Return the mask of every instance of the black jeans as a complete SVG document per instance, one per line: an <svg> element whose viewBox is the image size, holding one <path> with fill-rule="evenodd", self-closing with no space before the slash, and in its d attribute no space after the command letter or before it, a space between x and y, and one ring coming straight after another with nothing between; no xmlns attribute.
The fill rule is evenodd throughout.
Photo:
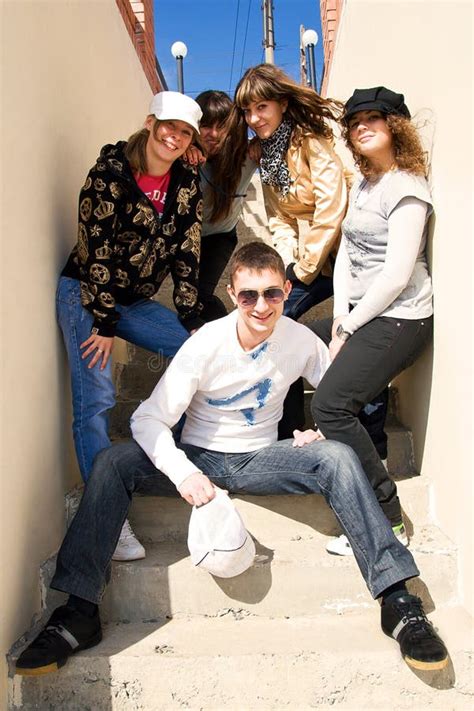
<svg viewBox="0 0 474 711"><path fill-rule="evenodd" d="M358 418L361 409L376 398L396 376L415 361L432 337L433 317L417 320L378 317L361 327L345 344L320 382L312 402L312 414L316 423L326 438L344 443L352 447L359 459L380 504L391 524L398 524L401 520L401 509L395 484L391 481L369 434ZM332 319L325 319L311 325L312 330L328 344L331 337Z"/></svg>
<svg viewBox="0 0 474 711"><path fill-rule="evenodd" d="M214 293L220 279L237 244L237 234L235 226L230 232L201 236L201 251L199 285L199 291L198 298L203 305L202 318L207 322L226 316L227 311L223 303Z"/></svg>
<svg viewBox="0 0 474 711"><path fill-rule="evenodd" d="M284 314L293 320L297 320L310 309L333 295L333 277L322 276L321 272L310 285L306 285L299 281L292 282L292 289L288 299L285 303ZM281 440L293 437L294 429L303 430L305 427L304 396L304 386L303 379L299 377L291 386L285 399L282 418L278 426L278 439Z"/></svg>

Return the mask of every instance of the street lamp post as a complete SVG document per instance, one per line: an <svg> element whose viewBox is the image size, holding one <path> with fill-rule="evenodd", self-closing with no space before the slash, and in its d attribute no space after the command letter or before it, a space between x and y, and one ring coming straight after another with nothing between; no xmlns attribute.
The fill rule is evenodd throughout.
<svg viewBox="0 0 474 711"><path fill-rule="evenodd" d="M178 92L184 93L183 66L183 60L187 54L187 47L184 43L180 41L175 41L171 47L171 52L177 63Z"/></svg>
<svg viewBox="0 0 474 711"><path fill-rule="evenodd" d="M318 34L313 29L307 29L302 36L302 41L304 48L308 50L309 68L309 73L308 82L313 89L317 92L317 81L315 59L315 47L318 41Z"/></svg>

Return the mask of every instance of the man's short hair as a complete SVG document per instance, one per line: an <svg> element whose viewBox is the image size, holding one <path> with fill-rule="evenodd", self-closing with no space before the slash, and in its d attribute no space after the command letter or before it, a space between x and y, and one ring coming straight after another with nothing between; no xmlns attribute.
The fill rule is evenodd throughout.
<svg viewBox="0 0 474 711"><path fill-rule="evenodd" d="M270 246L260 241L255 241L244 245L237 250L232 257L229 264L230 276L230 285L233 286L234 276L241 269L247 269L259 272L268 269L278 273L284 281L286 276L284 263L277 251Z"/></svg>

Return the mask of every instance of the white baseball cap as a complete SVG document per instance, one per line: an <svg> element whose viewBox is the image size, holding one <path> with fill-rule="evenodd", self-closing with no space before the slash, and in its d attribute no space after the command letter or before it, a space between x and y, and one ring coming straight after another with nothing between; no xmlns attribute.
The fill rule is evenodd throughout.
<svg viewBox="0 0 474 711"><path fill-rule="evenodd" d="M149 113L154 115L158 120L180 120L186 122L199 133L199 123L202 117L202 111L199 105L191 98L179 92L169 91L164 91L157 94L152 98L149 109Z"/></svg>
<svg viewBox="0 0 474 711"><path fill-rule="evenodd" d="M254 562L256 552L254 541L246 529L240 515L227 494L220 489L216 489L216 496L208 503L199 507L194 506L190 518L188 536L188 546L193 564L205 570L217 577L228 578L239 575L249 568Z"/></svg>

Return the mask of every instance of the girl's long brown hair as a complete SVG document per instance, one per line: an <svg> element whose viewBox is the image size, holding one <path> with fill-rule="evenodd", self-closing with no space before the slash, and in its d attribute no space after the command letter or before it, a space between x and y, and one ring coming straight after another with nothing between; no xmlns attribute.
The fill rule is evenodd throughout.
<svg viewBox="0 0 474 711"><path fill-rule="evenodd" d="M286 117L290 118L294 126L293 140L300 141L304 135L316 135L331 139L334 134L328 121L338 121L342 115L343 104L335 100L323 98L311 88L299 84L279 68L271 64L260 64L247 70L237 85L234 98L234 106L226 124L226 132L234 137L234 152L229 158L235 171L241 165L247 152L248 140L248 128L243 111L251 102L265 100L287 101Z"/></svg>

